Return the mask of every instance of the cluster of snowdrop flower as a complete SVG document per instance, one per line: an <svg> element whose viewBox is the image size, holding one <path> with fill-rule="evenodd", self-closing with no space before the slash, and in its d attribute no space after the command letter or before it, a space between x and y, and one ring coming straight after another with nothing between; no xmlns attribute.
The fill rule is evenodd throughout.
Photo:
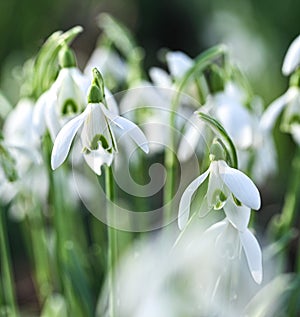
<svg viewBox="0 0 300 317"><path fill-rule="evenodd" d="M136 306L135 301L139 294L135 284L131 285L132 294L118 294L118 288L129 284L128 279L132 274L125 263L116 264L119 272L115 297L121 297L116 311L120 310L120 316L180 316L192 313L189 305L181 302L172 306L173 295L162 296L162 301L157 304L157 294L162 294L166 291L164 283L170 279L178 289L182 280L176 278L177 269L183 273L183 283L187 274L183 267L187 264L194 269L188 279L189 283L197 279L190 292L194 300L200 300L204 313L219 314L219 310L212 304L214 300L221 305L228 302L226 290L230 285L236 294L239 290L232 271L236 265L253 280L256 288L264 284L263 252L250 224L251 212L261 208L260 192L254 183L263 184L268 176L276 172L276 154L272 133L275 121L285 106L282 128L291 133L295 141L300 144L299 88L300 78L299 67L300 38L294 40L286 55L282 70L284 75L291 76L290 87L287 92L263 111L262 101L252 93L244 77L230 60L226 49L222 46L194 59L179 51L165 53L166 70L156 67L150 68L148 78L143 71L141 64L143 56L142 51L121 27L109 15L103 15L103 21L105 34L82 71L78 68L74 51L70 48L70 43L80 30L75 28L68 33L56 33L51 36L35 63L34 85L31 96L23 97L6 118L0 142L0 178L5 186L0 186L2 203L8 204L27 190L44 207L48 208L48 192L55 202L55 188L61 175L66 176L82 171L85 167L93 174L102 177L104 167L111 167L116 159L127 161L136 147L148 155L136 158L151 164L162 151L173 174L168 188L176 187L178 166L185 168L193 157L200 158L204 166L209 155L209 161L203 174L192 176L194 180L186 187L174 209L178 216L177 241L168 241L172 235L162 236L168 246L173 245L169 254L175 265L167 274L168 263L164 262L157 275L163 279L152 283L148 299ZM145 183L147 178L140 162L134 161L138 175ZM108 239L103 242L110 257L116 250L111 250L111 233L108 228ZM52 173L67 161L71 151L76 160L60 169L61 173ZM232 316L239 316L251 309L246 306L242 311L231 307ZM82 181L81 187L93 188L87 175ZM168 146L177 155L178 161L167 155ZM199 295L205 287L205 280L209 286L207 292L199 299ZM205 265L197 272L196 267L203 259ZM104 310L107 304L108 291L104 296ZM131 262L135 254L129 256L132 268L137 264ZM148 261L148 249L142 260ZM144 278L139 265L136 271ZM129 295L131 305L124 304ZM111 267L106 267L102 270L110 273ZM200 199L193 199L202 190ZM253 294L247 294L247 300L251 300ZM51 200L49 209L56 205ZM126 89L117 95L117 89ZM69 196L66 187L63 196ZM208 155L207 144L211 144Z"/></svg>

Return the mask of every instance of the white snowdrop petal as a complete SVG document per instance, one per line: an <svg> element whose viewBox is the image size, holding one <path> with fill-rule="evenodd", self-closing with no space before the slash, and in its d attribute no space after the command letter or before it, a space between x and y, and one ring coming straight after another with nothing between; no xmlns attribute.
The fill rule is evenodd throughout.
<svg viewBox="0 0 300 317"><path fill-rule="evenodd" d="M299 36L295 38L289 47L284 59L282 69L282 73L287 76L289 76L293 71L297 69L297 68L300 64L300 34Z"/></svg>
<svg viewBox="0 0 300 317"><path fill-rule="evenodd" d="M185 131L178 148L178 157L180 161L185 161L192 157L192 155L196 153L195 152L197 147L201 148L201 145L199 145L199 141L204 144L204 138L200 138L204 136L205 130L205 125L200 121L196 115L193 115L190 119L187 124L188 124Z"/></svg>
<svg viewBox="0 0 300 317"><path fill-rule="evenodd" d="M248 265L252 276L254 280L257 284L261 284L263 276L262 261L262 252L259 244L257 240L248 228L245 232L241 232L239 233L240 239L241 242L245 253Z"/></svg>
<svg viewBox="0 0 300 317"><path fill-rule="evenodd" d="M260 127L264 130L271 130L274 126L276 122L276 120L282 111L284 107L296 97L299 93L299 89L295 87L291 87L285 93L270 104L263 114L260 121Z"/></svg>
<svg viewBox="0 0 300 317"><path fill-rule="evenodd" d="M164 70L160 68L156 67L152 67L149 71L149 75L154 85L165 88L169 88L172 86L172 82L170 77L168 73Z"/></svg>
<svg viewBox="0 0 300 317"><path fill-rule="evenodd" d="M38 98L38 99L35 105L33 113L33 119L32 117L33 123L33 128L36 133L36 134L40 136L44 134L46 128L45 119L45 108L49 99L53 99L53 94L49 90L45 92Z"/></svg>
<svg viewBox="0 0 300 317"><path fill-rule="evenodd" d="M239 200L245 205L250 208L257 210L260 208L261 203L260 194L256 186L250 178L239 170L230 167L223 161L218 161L219 169L219 174L223 181L229 189L235 196Z"/></svg>
<svg viewBox="0 0 300 317"><path fill-rule="evenodd" d="M178 51L174 52L168 52L166 55L166 59L168 67L172 76L177 79L177 78L181 78L187 71L187 70L191 68L194 62L189 56L182 52Z"/></svg>
<svg viewBox="0 0 300 317"><path fill-rule="evenodd" d="M122 129L124 134L128 134L139 147L146 153L150 152L149 151L148 141L145 136L141 129L135 124L129 120L125 118L119 116L110 112L102 105L100 105L102 110L107 118L114 124L119 128Z"/></svg>
<svg viewBox="0 0 300 317"><path fill-rule="evenodd" d="M208 170L202 174L189 184L189 185L184 192L181 198L179 206L178 219L178 225L180 230L184 229L189 217L190 211L191 200L193 195L200 185L202 184L209 174L210 170Z"/></svg>
<svg viewBox="0 0 300 317"><path fill-rule="evenodd" d="M216 109L216 116L220 121L236 145L240 148L246 148L250 146L253 142L253 119L249 111L244 108L241 104L239 104L235 101L232 100L228 103L223 103L219 105Z"/></svg>
<svg viewBox="0 0 300 317"><path fill-rule="evenodd" d="M89 108L87 108L84 112L70 121L61 129L56 138L54 144L51 157L51 166L53 170L59 167L66 159L70 149L71 145L76 133L83 123L88 114Z"/></svg>
<svg viewBox="0 0 300 317"><path fill-rule="evenodd" d="M237 230L242 231L246 230L249 223L250 217L251 209L243 205L241 206L237 206L233 200L234 199L230 196L226 203L224 207L224 211L228 219L231 223Z"/></svg>
<svg viewBox="0 0 300 317"><path fill-rule="evenodd" d="M84 158L89 167L98 175L100 176L101 174L101 166L105 164L109 166L112 164L113 158L114 157L113 153L110 153L105 150L100 146L97 150L90 151L89 153L84 153Z"/></svg>
<svg viewBox="0 0 300 317"><path fill-rule="evenodd" d="M290 127L291 133L294 140L298 145L299 147L300 143L300 125L298 124L291 124Z"/></svg>
<svg viewBox="0 0 300 317"><path fill-rule="evenodd" d="M58 120L58 118L56 112L56 108L55 101L53 100L47 103L45 107L45 119L51 138L53 142L54 142L57 135L61 128L61 126Z"/></svg>

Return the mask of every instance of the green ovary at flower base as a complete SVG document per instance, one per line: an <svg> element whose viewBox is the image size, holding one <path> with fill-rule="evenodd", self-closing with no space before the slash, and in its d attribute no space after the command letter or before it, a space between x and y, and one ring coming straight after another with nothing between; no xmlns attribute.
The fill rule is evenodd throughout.
<svg viewBox="0 0 300 317"><path fill-rule="evenodd" d="M132 122L118 115L117 109L113 101L107 102L104 93L104 86L102 77L98 71L94 68L94 79L89 91L88 104L85 110L79 115L67 123L60 131L54 143L51 160L52 169L55 169L63 163L67 157L73 140L77 132L81 129L80 135L82 144L82 154L86 162L97 175L101 175L101 166L104 164L111 166L114 155L117 151L117 146L113 130L116 128L124 134L127 134L146 154L148 151L148 142L142 131Z"/></svg>

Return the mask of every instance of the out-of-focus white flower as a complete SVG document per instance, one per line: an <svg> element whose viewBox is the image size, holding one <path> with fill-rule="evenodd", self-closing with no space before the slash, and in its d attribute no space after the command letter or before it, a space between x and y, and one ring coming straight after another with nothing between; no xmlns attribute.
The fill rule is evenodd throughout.
<svg viewBox="0 0 300 317"><path fill-rule="evenodd" d="M184 229L189 217L192 197L201 184L209 177L207 192L199 212L203 215L207 213L212 209L220 209L224 207L224 210L228 218L234 227L239 228L244 227L244 224L250 216L250 212L245 206L245 209L242 205L238 214L233 213L237 210L226 206L228 202L231 204L229 199L232 194L243 204L248 207L257 210L260 208L261 201L258 189L250 178L239 170L229 167L226 162L222 160L212 161L207 171L206 171L198 177L187 187L182 196L179 204L178 223L180 229Z"/></svg>
<svg viewBox="0 0 300 317"><path fill-rule="evenodd" d="M300 113L299 109L300 103L300 91L299 87L291 86L284 94L271 103L267 109L264 113L261 119L261 126L266 130L271 131L275 124L277 119L283 110L284 110L283 116L281 124L281 129L285 132L290 133L295 141L299 146L300 142Z"/></svg>
<svg viewBox="0 0 300 317"><path fill-rule="evenodd" d="M199 107L199 102L183 92L180 97L180 105L177 107L175 117L175 127L170 127L170 116L173 111L172 106L172 100L178 91L176 86L176 82L181 79L186 72L195 62L184 53L179 52L168 52L166 55L166 61L170 73L157 67L152 67L149 72L152 83L145 81L141 81L133 86L126 93L123 97L120 103L120 108L122 113L137 113L136 119L139 123L143 123L145 133L149 141L152 153L158 152L170 144L169 139L170 129L181 130L187 118L189 118L193 111Z"/></svg>
<svg viewBox="0 0 300 317"><path fill-rule="evenodd" d="M128 73L128 68L126 64L117 53L110 49L103 47L97 47L93 52L90 57L86 65L84 70L84 74L88 77L90 77L92 73L92 69L95 67L101 70L101 72L106 79L106 82L112 80L116 83L124 82Z"/></svg>
<svg viewBox="0 0 300 317"><path fill-rule="evenodd" d="M300 63L300 35L293 40L288 49L284 59L282 68L282 72L285 76L289 76L291 74L299 67Z"/></svg>
<svg viewBox="0 0 300 317"><path fill-rule="evenodd" d="M204 228L189 226L171 251L169 245L173 243L169 235L162 234L150 241L144 240L132 245L124 255L116 268L116 279L114 284L116 308L116 315L120 317L153 317L212 316L238 317L245 316L275 316L279 309L283 309L281 299L291 280L291 275L278 275L276 271L276 278L272 280L274 274L266 274L261 285L254 283L243 257L239 259L227 253L230 246L225 243L229 241L221 238L227 233L231 234L234 241L241 245L239 234L227 221L227 232L224 232L226 226L218 225L220 230L203 234ZM109 289L105 286L98 303L96 316L107 316L107 296ZM263 267L265 272L271 273L277 263ZM215 246L222 247L224 241L223 255ZM251 242L245 243L247 251L252 246ZM235 250L238 245L231 245ZM148 287L141 288L141 284ZM251 254L256 253L251 250Z"/></svg>
<svg viewBox="0 0 300 317"><path fill-rule="evenodd" d="M183 77L188 70L193 66L194 62L190 57L183 52L179 51L177 51L171 52L171 51L166 54L166 59L168 67L169 70L172 77L176 80L177 80Z"/></svg>
<svg viewBox="0 0 300 317"><path fill-rule="evenodd" d="M169 142L169 121L171 102L171 89L160 88L152 85L151 83L145 82L141 82L125 92L125 94L122 98L120 104L120 109L121 113L141 124L143 124L143 130L149 142L151 153L156 153L162 151Z"/></svg>
<svg viewBox="0 0 300 317"><path fill-rule="evenodd" d="M2 185L0 190L2 199L7 203L13 199L18 193L33 195L43 203L47 196L48 186L48 179L45 167L42 162L42 157L40 151L40 141L34 131L32 122L33 118L34 102L29 99L21 99L13 110L9 114L7 117L3 127L3 131L4 143L15 162L15 166L18 176L17 180L13 183L3 180Z"/></svg>
<svg viewBox="0 0 300 317"><path fill-rule="evenodd" d="M58 168L66 159L70 150L71 144L78 130L82 127L80 135L82 144L82 153L86 162L97 175L101 175L101 166L104 164L111 165L114 155L117 150L113 129L116 128L124 134L128 134L144 152L148 153L148 143L146 138L143 133L133 122L118 115L117 108L110 106L116 102L107 102L104 100L97 102L89 101L85 111L67 123L61 130L57 136L54 143L51 159L52 170ZM90 90L99 88L93 84Z"/></svg>
<svg viewBox="0 0 300 317"><path fill-rule="evenodd" d="M89 85L89 79L81 73L74 62L65 66L63 64L55 81L49 89L40 96L36 103L33 119L33 124L38 135L43 135L47 127L53 142L57 134L63 125L75 116L81 113L86 104L87 93Z"/></svg>
<svg viewBox="0 0 300 317"><path fill-rule="evenodd" d="M208 234L213 235L215 238L214 248L215 246L222 256L228 256L231 258L240 258L240 251L241 247L243 248L247 261L249 269L253 278L256 283L261 284L263 275L262 264L262 254L261 249L258 242L252 232L247 228L249 221L249 216L248 221L244 221L242 226L237 227L232 225L232 221L228 218L214 224L202 235L205 240L205 235ZM230 209L232 213L238 215L241 210L239 209L245 208L244 206L240 207L236 206L232 201L229 207L227 204L223 206L228 217L228 214L225 209ZM250 216L250 209L249 214Z"/></svg>
<svg viewBox="0 0 300 317"><path fill-rule="evenodd" d="M208 96L206 104L201 108L201 112L209 113L209 114L217 119L224 127L228 134L232 139L238 149L245 149L249 147L253 144L254 124L253 116L248 109L246 109L244 104L246 97L242 90L237 87L234 83L228 82L225 86L225 90ZM179 145L178 152L179 158L184 161L190 158L194 152L198 143L206 134L205 130L206 126L197 118L197 114L194 114L186 125L186 129L182 140Z"/></svg>

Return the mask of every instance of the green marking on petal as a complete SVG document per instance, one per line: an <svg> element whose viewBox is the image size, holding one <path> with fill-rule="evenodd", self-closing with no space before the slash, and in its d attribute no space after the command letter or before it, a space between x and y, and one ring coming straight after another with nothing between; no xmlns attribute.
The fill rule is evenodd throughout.
<svg viewBox="0 0 300 317"><path fill-rule="evenodd" d="M76 102L72 99L67 99L64 103L62 109L62 114L65 115L76 114L78 112L79 108Z"/></svg>
<svg viewBox="0 0 300 317"><path fill-rule="evenodd" d="M100 134L98 134L94 136L91 142L91 150L97 150L99 146L99 141L101 144L101 145L103 148L104 149L110 153L112 153L112 148L110 147L108 142L104 135Z"/></svg>
<svg viewBox="0 0 300 317"><path fill-rule="evenodd" d="M224 192L218 189L218 190L215 191L213 195L213 201L215 201L214 208L215 210L219 210L220 209L224 206L227 199L227 197L224 193Z"/></svg>
<svg viewBox="0 0 300 317"><path fill-rule="evenodd" d="M242 204L233 194L232 196L234 201L237 206L240 207L242 206Z"/></svg>

